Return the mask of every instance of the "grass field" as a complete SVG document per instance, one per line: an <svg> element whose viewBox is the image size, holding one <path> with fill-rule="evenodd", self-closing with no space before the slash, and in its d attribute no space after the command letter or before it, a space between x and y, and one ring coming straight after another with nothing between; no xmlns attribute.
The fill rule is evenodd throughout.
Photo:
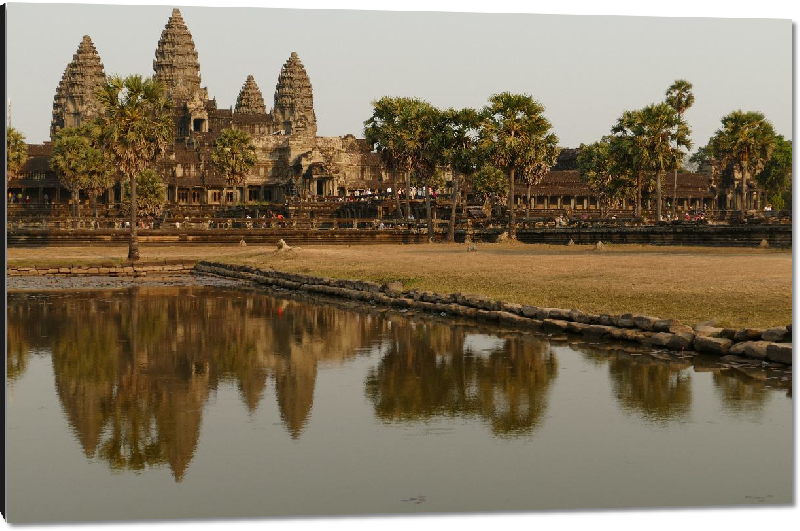
<svg viewBox="0 0 800 531"><path fill-rule="evenodd" d="M382 282L400 280L406 288L417 288L445 293L453 292L476 293L508 301L547 307L575 308L594 313L640 313L666 318L676 318L688 324L714 319L719 326L764 327L790 324L792 317L792 256L790 251L734 248L666 247L621 245L608 245L602 253L589 246L558 246L506 243L478 245L478 252L467 252L466 246L457 244L352 246L314 246L280 253L270 246L179 246L175 247L141 246L141 260L186 259L204 259L240 263L338 278L364 279ZM52 247L28 249L6 249L9 264L86 264L102 261L121 261L127 254L126 246L108 247Z"/></svg>

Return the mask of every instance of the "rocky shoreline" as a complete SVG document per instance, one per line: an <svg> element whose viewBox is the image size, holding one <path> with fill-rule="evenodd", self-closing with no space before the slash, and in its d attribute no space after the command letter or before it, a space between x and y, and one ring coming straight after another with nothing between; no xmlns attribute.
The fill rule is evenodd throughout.
<svg viewBox="0 0 800 531"><path fill-rule="evenodd" d="M674 320L634 314L611 315L607 314L588 314L576 309L542 308L494 300L483 296L459 293L445 294L416 290L404 291L400 283L379 284L374 282L357 280L340 280L271 270L264 270L250 266L201 261L195 264L195 271L208 274L254 282L261 285L389 306L503 323L541 332L575 333L597 339L607 339L635 342L645 346L680 351L692 351L733 359L748 359L792 365L791 325L767 329L736 329L715 327L708 323L698 325L693 328Z"/></svg>

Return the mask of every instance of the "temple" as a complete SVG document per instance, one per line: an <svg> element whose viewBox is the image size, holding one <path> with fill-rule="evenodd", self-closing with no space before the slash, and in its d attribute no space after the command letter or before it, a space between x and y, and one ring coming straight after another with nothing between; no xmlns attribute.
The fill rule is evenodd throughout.
<svg viewBox="0 0 800 531"><path fill-rule="evenodd" d="M154 76L163 83L174 105L175 139L156 168L167 186L167 203L182 206L261 202L284 203L296 198L307 199L386 191L390 186L389 174L382 168L380 158L366 141L352 136L318 137L311 80L297 53L292 52L280 70L275 88L272 110L268 110L261 90L252 75L245 79L234 108L220 108L202 84L198 54L191 34L179 10L174 8L157 44L153 64ZM103 112L94 93L105 80L103 63L89 36L84 36L71 62L67 66L54 96L50 143L29 146L29 158L16 177L8 181L9 192L31 197L32 202L67 202L69 196L48 164L54 136L63 128L77 126ZM575 163L577 150L564 148L558 162L540 184L532 188L529 209L595 210L599 208L597 197L579 177ZM740 180L732 172L720 179L710 171L697 174L683 173L678 174L678 206L683 209L738 209ZM220 133L227 128L239 129L251 134L257 147L258 161L241 187L231 188L210 162L213 146ZM761 208L763 191L752 183L747 199L749 208ZM118 201L121 187L117 186L104 194L100 201L110 205ZM517 193L519 204L527 204L526 186L520 183ZM670 201L673 187L670 173L666 179L665 200ZM633 210L633 204L624 203L622 210Z"/></svg>

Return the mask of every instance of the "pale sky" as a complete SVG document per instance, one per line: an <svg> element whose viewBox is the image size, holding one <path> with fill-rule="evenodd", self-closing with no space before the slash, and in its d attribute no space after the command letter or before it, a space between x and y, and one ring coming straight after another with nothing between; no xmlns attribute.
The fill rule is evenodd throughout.
<svg viewBox="0 0 800 531"><path fill-rule="evenodd" d="M491 94L504 91L529 93L541 102L564 148L592 142L607 134L621 112L662 100L665 89L678 77L694 83L695 106L687 112L695 148L706 143L725 114L737 109L762 111L782 135L792 137L792 25L789 19L736 19L334 10L305 10L179 6L199 53L202 81L222 109L233 105L247 74L253 74L270 109L280 68L293 50L300 55L312 83L320 136L363 135L363 123L371 114L370 102L384 95L420 97L440 107L483 107ZM12 103L12 123L34 144L48 139L54 92L83 35L90 35L109 74L151 73L156 44L172 10L170 5L146 6L11 3L7 13L7 91Z"/></svg>

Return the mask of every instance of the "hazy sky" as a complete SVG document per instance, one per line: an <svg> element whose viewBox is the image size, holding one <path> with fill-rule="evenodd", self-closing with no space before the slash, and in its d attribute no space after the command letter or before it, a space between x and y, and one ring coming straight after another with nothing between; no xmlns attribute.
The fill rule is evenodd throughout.
<svg viewBox="0 0 800 531"><path fill-rule="evenodd" d="M706 143L725 114L736 109L763 111L779 133L792 138L792 29L791 20L629 17L559 15L309 10L253 8L180 7L198 51L203 84L221 108L232 106L247 75L253 74L270 109L280 68L293 50L299 54L311 79L320 136L363 135L363 121L371 115L371 101L383 95L416 96L442 107L482 107L492 93L506 91L530 93L543 104L563 147L592 142L607 133L621 112L661 100L667 87L676 77L692 81L697 103L687 114L696 147ZM12 102L12 123L33 143L48 140L54 92L83 35L90 34L108 73L151 73L156 44L171 12L171 6L141 6L11 3L7 12L7 90Z"/></svg>

